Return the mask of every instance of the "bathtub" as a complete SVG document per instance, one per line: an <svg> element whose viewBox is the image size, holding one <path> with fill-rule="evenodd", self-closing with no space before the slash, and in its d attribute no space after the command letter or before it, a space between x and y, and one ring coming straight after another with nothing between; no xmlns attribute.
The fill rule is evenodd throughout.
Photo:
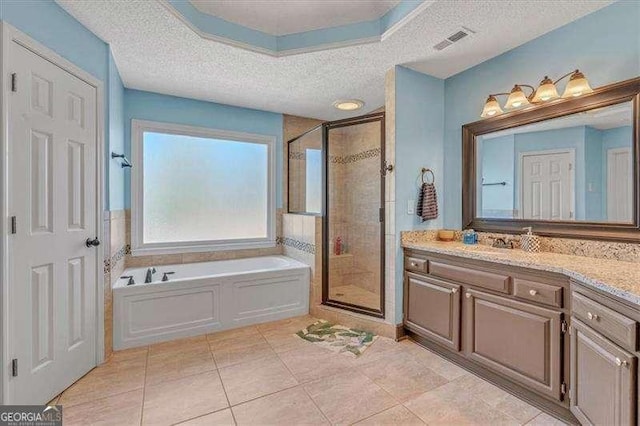
<svg viewBox="0 0 640 426"><path fill-rule="evenodd" d="M113 345L115 350L123 349L259 323L308 314L309 308L310 267L286 256L265 256L252 258L177 265L157 266L151 283L144 283L147 268L132 268L124 271L123 276L134 276L135 285L127 285L128 279L118 279L113 288ZM161 281L165 272L174 272L167 275L169 281Z"/></svg>

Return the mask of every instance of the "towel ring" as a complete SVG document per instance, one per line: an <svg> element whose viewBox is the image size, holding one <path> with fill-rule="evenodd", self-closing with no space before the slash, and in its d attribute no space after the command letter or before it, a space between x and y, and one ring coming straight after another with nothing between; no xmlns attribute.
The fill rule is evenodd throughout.
<svg viewBox="0 0 640 426"><path fill-rule="evenodd" d="M435 176L432 170L427 168L422 168L421 173L422 182L423 184L426 183L434 184L435 182ZM424 175L425 177L425 173L429 173L431 176L431 182L425 182Z"/></svg>

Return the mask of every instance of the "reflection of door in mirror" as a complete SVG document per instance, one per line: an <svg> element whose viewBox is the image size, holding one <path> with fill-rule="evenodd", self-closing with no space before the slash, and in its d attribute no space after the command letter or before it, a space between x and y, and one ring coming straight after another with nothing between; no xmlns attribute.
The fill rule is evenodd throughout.
<svg viewBox="0 0 640 426"><path fill-rule="evenodd" d="M619 222L626 223L632 221L632 203L633 199L632 190L632 151L628 146L623 148L614 148L607 150L607 219L612 222Z"/></svg>
<svg viewBox="0 0 640 426"><path fill-rule="evenodd" d="M574 188L572 174L575 152L570 150L564 151L551 150L544 152L523 152L520 156L521 183L522 218L537 220L574 220Z"/></svg>

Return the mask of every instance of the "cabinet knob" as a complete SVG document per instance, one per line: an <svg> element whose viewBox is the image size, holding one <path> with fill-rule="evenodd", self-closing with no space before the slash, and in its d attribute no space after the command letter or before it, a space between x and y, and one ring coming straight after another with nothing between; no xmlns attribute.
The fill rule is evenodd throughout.
<svg viewBox="0 0 640 426"><path fill-rule="evenodd" d="M466 293L465 296L466 298L470 298L471 296L471 294L470 293Z"/></svg>
<svg viewBox="0 0 640 426"><path fill-rule="evenodd" d="M620 358L616 357L615 360L616 365L619 366L627 366L628 362L625 360L621 360Z"/></svg>
<svg viewBox="0 0 640 426"><path fill-rule="evenodd" d="M416 262L411 262L411 266L413 267L417 267L418 266Z"/></svg>
<svg viewBox="0 0 640 426"><path fill-rule="evenodd" d="M458 289L456 288L452 288L451 291L453 294L457 293Z"/></svg>
<svg viewBox="0 0 640 426"><path fill-rule="evenodd" d="M529 289L529 294L532 296L534 296L538 294L538 291L533 289L531 289L530 291Z"/></svg>
<svg viewBox="0 0 640 426"><path fill-rule="evenodd" d="M598 320L599 318L600 317L596 314L592 314L591 312L588 312L587 315L588 319L591 320Z"/></svg>

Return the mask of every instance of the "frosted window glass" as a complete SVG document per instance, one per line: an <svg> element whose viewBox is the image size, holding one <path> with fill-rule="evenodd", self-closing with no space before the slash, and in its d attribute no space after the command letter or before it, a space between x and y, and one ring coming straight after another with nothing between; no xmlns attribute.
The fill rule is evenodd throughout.
<svg viewBox="0 0 640 426"><path fill-rule="evenodd" d="M251 239L268 237L268 146L264 144L233 141L153 132L143 132L143 243L157 243Z"/></svg>
<svg viewBox="0 0 640 426"><path fill-rule="evenodd" d="M306 149L306 186L306 205L305 210L309 213L321 213L321 183L322 179L321 162L321 150L317 149Z"/></svg>

